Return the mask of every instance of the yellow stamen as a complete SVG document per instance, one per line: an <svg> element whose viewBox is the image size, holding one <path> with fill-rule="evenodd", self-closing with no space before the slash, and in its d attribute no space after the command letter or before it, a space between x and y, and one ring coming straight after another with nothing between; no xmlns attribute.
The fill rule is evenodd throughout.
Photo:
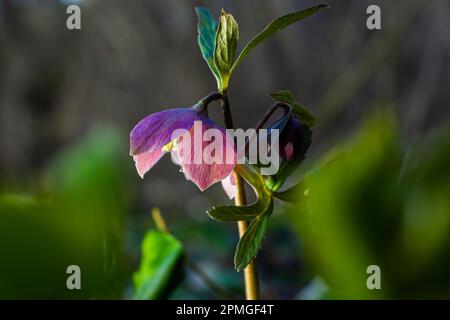
<svg viewBox="0 0 450 320"><path fill-rule="evenodd" d="M174 142L172 141L162 147L162 151L166 152L170 152L172 149L174 145Z"/></svg>

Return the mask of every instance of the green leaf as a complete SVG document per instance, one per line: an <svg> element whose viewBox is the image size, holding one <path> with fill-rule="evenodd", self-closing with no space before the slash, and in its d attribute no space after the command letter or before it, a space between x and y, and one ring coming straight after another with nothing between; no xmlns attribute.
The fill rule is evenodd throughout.
<svg viewBox="0 0 450 320"><path fill-rule="evenodd" d="M20 209L31 209L36 207L39 205L39 201L34 197L29 195L10 193L3 193L1 194L0 195L0 209L11 207L14 207Z"/></svg>
<svg viewBox="0 0 450 320"><path fill-rule="evenodd" d="M316 120L314 116L303 106L294 100L291 90L281 90L269 95L276 101L288 104L292 107L292 114L302 122L311 128L314 126Z"/></svg>
<svg viewBox="0 0 450 320"><path fill-rule="evenodd" d="M256 204L245 206L216 206L206 211L209 216L215 220L221 222L249 221L255 218L261 212L259 203L254 203Z"/></svg>
<svg viewBox="0 0 450 320"><path fill-rule="evenodd" d="M235 168L236 172L253 187L257 196L257 200L252 204L244 206L216 206L206 211L209 216L215 220L222 222L249 221L266 211L270 204L271 200L271 196L270 192L266 187L263 178L255 171L250 167L243 165L237 165Z"/></svg>
<svg viewBox="0 0 450 320"><path fill-rule="evenodd" d="M214 62L218 72L219 72L221 79L221 83L219 89L222 91L228 89L228 82L231 74L231 70L234 61L237 43L239 35L238 26L232 15L227 13L223 10L222 10L216 35L214 53Z"/></svg>
<svg viewBox="0 0 450 320"><path fill-rule="evenodd" d="M405 160L401 154L396 128L391 117L387 114L372 118L363 125L349 142L335 147L331 153L325 155L305 178L309 191L307 200L289 208L292 226L301 237L307 251L312 253L311 258L315 269L314 272L324 280L329 288L330 298L353 299L366 299L386 297L387 293L380 290L367 290L366 284L367 274L358 270L365 270L375 259L382 268L384 273L402 274L401 266L407 261L410 266L418 267L422 266L423 256L417 254L418 264L413 263L414 257L428 237L412 235L414 246L408 249L401 247L407 236L407 219L414 215L404 215L406 206L403 201L408 192L401 180L401 172L404 168ZM384 287L399 289L398 284L402 283L401 293L410 292L411 285L418 277L417 271L413 271L399 281L394 276ZM432 210L425 209L423 220L414 220L414 231L419 229L420 221L429 221ZM390 290L389 297L394 292Z"/></svg>
<svg viewBox="0 0 450 320"><path fill-rule="evenodd" d="M288 202L293 203L297 203L302 201L307 195L307 187L304 182L305 181L301 181L292 187L284 191L280 192L273 192L273 196L278 199Z"/></svg>
<svg viewBox="0 0 450 320"><path fill-rule="evenodd" d="M255 47L269 37L275 33L294 23L311 15L315 13L319 10L323 8L327 8L329 6L326 4L321 4L296 12L288 14L277 19L273 21L261 32L254 37L244 48L236 60L232 67L231 72L233 72L246 55Z"/></svg>
<svg viewBox="0 0 450 320"><path fill-rule="evenodd" d="M142 245L142 254L141 263L138 271L133 276L134 290L135 290L133 298L138 300L151 299L157 299L163 296L163 295L169 287L177 270L177 265L183 255L183 247L181 243L170 234L162 231L150 230L145 236Z"/></svg>
<svg viewBox="0 0 450 320"><path fill-rule="evenodd" d="M215 19L209 10L203 7L196 7L195 10L197 14L198 20L198 42L202 56L207 63L209 67L216 79L218 84L220 84L220 76L214 63L214 50L216 38L217 27L217 23Z"/></svg>
<svg viewBox="0 0 450 320"><path fill-rule="evenodd" d="M271 200L269 205L265 212L256 217L251 223L249 227L243 236L240 240L237 246L234 259L235 268L239 271L245 268L256 256L261 246L273 208L273 201Z"/></svg>
<svg viewBox="0 0 450 320"><path fill-rule="evenodd" d="M259 174L251 167L241 164L237 164L239 165L236 165L234 170L245 180L251 185L252 185L254 189L267 192L265 185L265 183L263 177Z"/></svg>

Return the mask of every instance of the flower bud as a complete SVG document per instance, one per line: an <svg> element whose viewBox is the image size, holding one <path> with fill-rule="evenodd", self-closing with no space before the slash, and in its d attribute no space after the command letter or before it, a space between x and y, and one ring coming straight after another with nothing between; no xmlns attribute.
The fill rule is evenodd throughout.
<svg viewBox="0 0 450 320"><path fill-rule="evenodd" d="M306 139L308 135L307 132L309 129L304 125L296 118L291 115L281 130L279 141L279 153L281 158L288 161L292 161L305 152L305 145Z"/></svg>

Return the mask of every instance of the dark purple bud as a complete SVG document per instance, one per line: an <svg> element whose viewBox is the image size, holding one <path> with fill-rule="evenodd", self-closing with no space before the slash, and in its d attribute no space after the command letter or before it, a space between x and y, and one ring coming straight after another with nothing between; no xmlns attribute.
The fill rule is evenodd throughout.
<svg viewBox="0 0 450 320"><path fill-rule="evenodd" d="M298 119L291 115L281 130L279 140L279 153L282 159L289 161L296 159L299 155L304 154L305 150L305 144L308 134L308 128L301 123Z"/></svg>

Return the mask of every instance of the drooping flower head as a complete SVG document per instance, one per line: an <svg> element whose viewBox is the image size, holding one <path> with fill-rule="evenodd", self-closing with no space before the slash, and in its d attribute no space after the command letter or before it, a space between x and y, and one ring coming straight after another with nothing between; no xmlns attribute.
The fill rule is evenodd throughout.
<svg viewBox="0 0 450 320"><path fill-rule="evenodd" d="M292 114L291 109L286 107L285 109L285 113L282 117L271 124L264 133L256 138L260 140L262 139L272 143L271 135L273 136L273 130L279 131L278 142L276 146L269 143L268 146L270 153L274 152L279 156L280 160L279 168L286 171L286 167L292 166L290 167L298 166L303 160L311 142L311 129L300 121L297 117ZM230 199L236 198L237 188L234 175L232 173L222 181L222 187ZM263 165L259 162L254 166L261 168ZM282 183L286 178L284 176ZM273 175L277 176L278 172ZM269 179L273 176L270 174ZM258 147L262 147L260 143Z"/></svg>
<svg viewBox="0 0 450 320"><path fill-rule="evenodd" d="M208 117L203 101L190 108L180 108L170 109L149 115L139 122L131 132L130 137L130 155L133 156L138 174L142 177L168 152L172 152L172 158L176 159L187 179L193 181L202 191L215 183L220 181L229 175L235 166L236 158L233 140L222 127Z"/></svg>
<svg viewBox="0 0 450 320"><path fill-rule="evenodd" d="M305 151L305 143L308 143L307 138L310 130L304 125L294 116L289 116L288 120L282 129L279 140L279 154L281 158L287 161L293 161L299 155Z"/></svg>

